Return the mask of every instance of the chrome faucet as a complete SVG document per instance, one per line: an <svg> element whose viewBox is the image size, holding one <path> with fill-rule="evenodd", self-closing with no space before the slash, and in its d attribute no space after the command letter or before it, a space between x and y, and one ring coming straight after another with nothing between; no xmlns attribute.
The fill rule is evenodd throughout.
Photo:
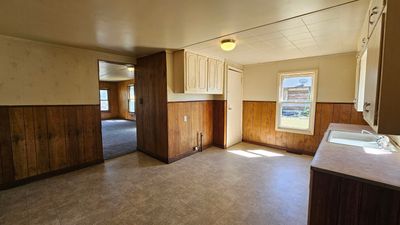
<svg viewBox="0 0 400 225"><path fill-rule="evenodd" d="M389 146L390 141L389 137L388 137L384 135L377 135L371 132L366 130L362 130L361 133L363 134L367 134L374 135L376 138L376 143L377 143L379 148L381 149L386 148Z"/></svg>

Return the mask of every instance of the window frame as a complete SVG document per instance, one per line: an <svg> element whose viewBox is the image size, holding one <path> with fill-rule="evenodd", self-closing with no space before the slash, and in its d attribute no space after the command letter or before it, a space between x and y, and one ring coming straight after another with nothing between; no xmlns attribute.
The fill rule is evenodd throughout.
<svg viewBox="0 0 400 225"><path fill-rule="evenodd" d="M316 103L317 99L318 77L318 69L310 69L312 70L307 70L284 72L280 72L278 75L278 89L276 105L276 111L275 130L277 131L293 133L309 135L314 135L315 121ZM310 111L309 128L305 130L301 129L290 128L282 127L280 126L281 118L281 108L284 103L289 103L310 104ZM282 85L284 78L288 77L312 77L311 95L311 99L309 102L303 101L305 102L299 101L300 102L292 101L283 101Z"/></svg>
<svg viewBox="0 0 400 225"><path fill-rule="evenodd" d="M103 112L108 112L112 111L109 109L111 108L110 106L110 102L109 89L105 88L100 88L99 91L99 97L100 111ZM107 95L107 100L103 100L102 101L100 92L102 91L106 91ZM101 107L101 102L107 102L108 108L108 110L102 110Z"/></svg>
<svg viewBox="0 0 400 225"><path fill-rule="evenodd" d="M130 89L131 87L136 88L133 86L135 86L134 84L130 84L129 86L128 84L128 113L132 113L132 114L136 113L136 106L134 107L134 111L131 111L129 105L130 107L130 101L131 101L135 102L133 103L136 104L135 99L135 93L133 99L131 99L130 93Z"/></svg>

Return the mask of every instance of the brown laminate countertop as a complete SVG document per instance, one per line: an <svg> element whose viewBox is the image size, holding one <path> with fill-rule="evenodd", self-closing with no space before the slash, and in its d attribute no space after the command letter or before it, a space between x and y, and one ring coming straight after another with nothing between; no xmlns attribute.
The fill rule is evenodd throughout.
<svg viewBox="0 0 400 225"><path fill-rule="evenodd" d="M336 130L352 132L361 132L362 129L371 131L371 128L367 126L343 124L337 124L331 123L321 143L311 164L311 168L315 170L320 170L358 179L386 186L400 191L400 152L389 154L373 154L365 152L362 147L337 144L328 142L328 135L331 130Z"/></svg>

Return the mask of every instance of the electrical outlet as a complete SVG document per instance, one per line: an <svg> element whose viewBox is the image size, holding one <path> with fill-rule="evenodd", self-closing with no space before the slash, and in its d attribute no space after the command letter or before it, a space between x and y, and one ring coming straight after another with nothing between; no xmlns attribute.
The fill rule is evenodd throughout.
<svg viewBox="0 0 400 225"><path fill-rule="evenodd" d="M187 122L187 117L186 114L183 118L184 122Z"/></svg>

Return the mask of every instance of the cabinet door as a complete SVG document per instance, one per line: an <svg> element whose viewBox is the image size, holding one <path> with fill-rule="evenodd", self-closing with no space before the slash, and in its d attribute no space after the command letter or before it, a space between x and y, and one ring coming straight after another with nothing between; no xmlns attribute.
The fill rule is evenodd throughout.
<svg viewBox="0 0 400 225"><path fill-rule="evenodd" d="M207 66L208 62L207 57L198 55L197 58L198 64L197 62L198 68L198 72L196 81L198 85L197 86L198 93L207 93L207 75L208 77L207 71L208 73Z"/></svg>
<svg viewBox="0 0 400 225"><path fill-rule="evenodd" d="M224 62L220 61L217 61L217 69L216 84L216 94L223 94L224 78Z"/></svg>
<svg viewBox="0 0 400 225"><path fill-rule="evenodd" d="M372 36L373 31L374 33L374 28L378 28L376 26L378 23L380 16L381 16L384 9L385 4L385 0L372 0L370 5L368 19L368 31L369 37Z"/></svg>
<svg viewBox="0 0 400 225"><path fill-rule="evenodd" d="M216 79L217 81L217 60L212 59L208 59L208 93L213 93L215 92L217 88L216 83L217 85Z"/></svg>
<svg viewBox="0 0 400 225"><path fill-rule="evenodd" d="M197 55L189 52L186 52L185 57L185 92L192 93L194 93L198 91L198 62Z"/></svg>
<svg viewBox="0 0 400 225"><path fill-rule="evenodd" d="M382 25L383 21L382 16L378 22L376 27L370 39L368 46L368 51L366 71L365 89L364 98L364 109L363 114L364 118L372 128L377 125L377 113L379 90L379 85L381 70L381 54L382 30L383 26Z"/></svg>

